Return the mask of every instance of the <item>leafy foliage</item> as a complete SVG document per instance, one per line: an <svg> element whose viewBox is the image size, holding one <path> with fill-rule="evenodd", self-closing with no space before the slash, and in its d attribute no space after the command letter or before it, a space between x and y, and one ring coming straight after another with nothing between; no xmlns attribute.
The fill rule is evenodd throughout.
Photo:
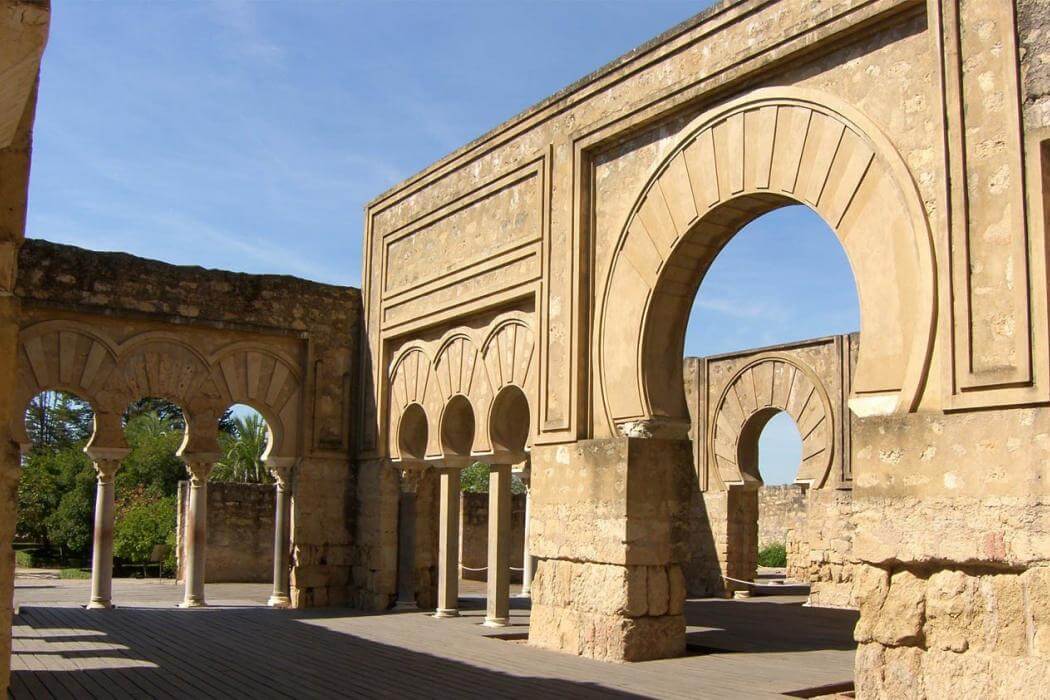
<svg viewBox="0 0 1050 700"><path fill-rule="evenodd" d="M38 542L53 553L57 549L60 559L84 557L91 549L96 481L94 466L82 449L91 432L91 409L74 397L58 392L46 392L35 399L27 412L27 430L34 441L34 448L23 460L23 472L18 486L19 516L17 535L19 540ZM155 538L160 545L174 539L175 519L174 497L179 481L186 478L185 465L175 454L183 438L185 424L180 410L174 405L154 399L137 402L129 411L125 431L130 450L116 476L116 496L125 511L133 504L141 507L124 528L125 551L136 551L133 544Z"/></svg>
<svg viewBox="0 0 1050 700"><path fill-rule="evenodd" d="M770 543L759 551L758 558L758 566L778 568L786 567L787 563L786 546L782 543Z"/></svg>
<svg viewBox="0 0 1050 700"><path fill-rule="evenodd" d="M177 420L158 413L149 412L136 415L127 422L125 433L131 451L124 459L115 479L118 496L142 485L155 497L175 495L179 481L187 478L186 466L176 453L184 437L184 424L181 419Z"/></svg>
<svg viewBox="0 0 1050 700"><path fill-rule="evenodd" d="M461 491L469 493L487 493L489 489L489 465L481 462L476 462L460 472L461 483ZM524 482L518 476L514 475L511 481L511 494L520 494L525 492Z"/></svg>
<svg viewBox="0 0 1050 700"><path fill-rule="evenodd" d="M95 489L95 473L90 458L83 453L81 444L75 443L61 447L40 445L23 460L23 472L18 484L19 518L16 531L18 538L57 547L64 553L84 552L90 543Z"/></svg>
<svg viewBox="0 0 1050 700"><path fill-rule="evenodd" d="M266 449L269 437L266 423L259 414L254 412L246 415L233 417L230 431L221 433L219 440L224 455L216 464L211 479L217 481L232 481L252 483L272 483L273 479L263 464L262 457Z"/></svg>
<svg viewBox="0 0 1050 700"><path fill-rule="evenodd" d="M125 412L123 419L125 425L130 424L136 417L149 414L153 414L173 426L177 430L182 432L185 428L185 420L181 409L175 404L161 398L151 397L145 397L131 404Z"/></svg>
<svg viewBox="0 0 1050 700"><path fill-rule="evenodd" d="M93 431L93 413L89 405L73 395L64 392L46 391L39 394L31 400L25 416L27 432L35 448L46 448L57 449L85 443Z"/></svg>
<svg viewBox="0 0 1050 700"><path fill-rule="evenodd" d="M176 520L176 505L174 497L158 497L151 495L147 489L141 487L127 494L121 501L117 509L114 530L114 553L122 559L132 563L148 562L155 546L165 544L174 547Z"/></svg>

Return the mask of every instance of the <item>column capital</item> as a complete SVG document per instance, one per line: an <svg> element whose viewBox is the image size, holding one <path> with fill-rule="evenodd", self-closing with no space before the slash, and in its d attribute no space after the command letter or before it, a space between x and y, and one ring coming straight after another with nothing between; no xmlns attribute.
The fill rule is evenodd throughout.
<svg viewBox="0 0 1050 700"><path fill-rule="evenodd" d="M98 483L103 484L111 483L114 479L116 473L121 465L121 459L99 459L92 462L96 471Z"/></svg>
<svg viewBox="0 0 1050 700"><path fill-rule="evenodd" d="M189 459L185 457L184 458L192 486L199 486L203 483L206 483L214 467L215 462L210 460L205 460Z"/></svg>
<svg viewBox="0 0 1050 700"><path fill-rule="evenodd" d="M273 457L265 459L264 464L273 477L279 490L285 490L290 487L292 475L299 462L299 458L292 458Z"/></svg>
<svg viewBox="0 0 1050 700"><path fill-rule="evenodd" d="M419 485L422 481L424 469L406 469L401 471L400 478L400 491L404 493L413 493L417 492Z"/></svg>

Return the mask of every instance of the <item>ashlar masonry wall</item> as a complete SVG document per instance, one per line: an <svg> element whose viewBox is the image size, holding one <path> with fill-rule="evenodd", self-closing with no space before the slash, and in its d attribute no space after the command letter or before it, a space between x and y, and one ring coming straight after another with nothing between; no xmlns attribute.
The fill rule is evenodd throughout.
<svg viewBox="0 0 1050 700"><path fill-rule="evenodd" d="M276 494L274 485L225 482L210 482L208 486L207 527L207 542L205 572L206 582L269 582L273 580L274 527ZM177 578L183 581L183 568L186 562L185 543L185 526L187 519L189 482L183 480L179 485L177 504L178 521L176 551Z"/></svg>
<svg viewBox="0 0 1050 700"><path fill-rule="evenodd" d="M245 274L171 265L119 253L102 253L30 239L21 247L16 292L22 304L16 400L25 402L41 390L60 389L74 392L92 404L97 421L92 447L119 450L126 447L120 417L131 402L151 395L174 402L183 410L189 428L183 458L204 461L219 459L217 418L233 403L246 403L262 413L275 436L271 456L294 462L291 527L291 598L295 608L342 604L351 598L350 570L353 545L355 476L349 459L353 449L352 402L357 385L356 359L359 348L360 296L358 289L321 284L286 276ZM25 431L13 425L15 435Z"/></svg>

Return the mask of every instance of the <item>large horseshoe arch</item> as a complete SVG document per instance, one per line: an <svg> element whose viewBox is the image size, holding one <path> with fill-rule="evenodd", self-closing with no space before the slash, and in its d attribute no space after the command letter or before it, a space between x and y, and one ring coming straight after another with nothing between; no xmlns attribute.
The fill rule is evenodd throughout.
<svg viewBox="0 0 1050 700"><path fill-rule="evenodd" d="M759 215L788 204L803 203L820 214L836 234L849 259L857 285L860 307L862 340L849 407L860 416L915 411L928 373L936 319L935 264L930 230L919 193L901 157L876 125L856 110L823 93L795 88L768 88L710 110L690 123L642 188L621 231L597 314L598 372L604 411L610 433L636 423L665 424L683 432L689 421L683 394L681 361L686 323L700 280L719 251L740 228Z"/></svg>

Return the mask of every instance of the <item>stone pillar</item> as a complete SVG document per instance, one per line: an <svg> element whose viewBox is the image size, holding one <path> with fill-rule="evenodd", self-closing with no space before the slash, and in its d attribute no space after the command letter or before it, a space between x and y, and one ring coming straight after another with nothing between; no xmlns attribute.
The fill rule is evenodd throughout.
<svg viewBox="0 0 1050 700"><path fill-rule="evenodd" d="M188 515L185 534L187 563L184 574L185 594L181 607L188 608L206 606L204 591L207 529L207 481L215 463L211 461L187 460L187 467L190 477L190 489Z"/></svg>
<svg viewBox="0 0 1050 700"><path fill-rule="evenodd" d="M273 591L267 602L269 607L284 608L291 606L290 591L290 521L291 499L291 480L294 461L287 462L278 458L266 460L275 481L276 497L274 539L274 560Z"/></svg>
<svg viewBox="0 0 1050 700"><path fill-rule="evenodd" d="M531 505L531 482L528 464L521 477L526 489L525 497L525 512L523 557L522 586L519 598L531 598L531 585L534 573L534 559L531 554L529 541L530 535Z"/></svg>
<svg viewBox="0 0 1050 700"><path fill-rule="evenodd" d="M510 552L511 502L510 486L512 475L511 464L491 465L489 476L488 546L487 569L487 602L485 626L496 627L506 626L509 621L509 600L510 578L509 558Z"/></svg>
<svg viewBox="0 0 1050 700"><path fill-rule="evenodd" d="M120 458L112 459L96 459L94 465L97 474L96 501L94 519L92 564L91 595L87 609L108 609L112 607L113 538L114 514L114 483L115 475L120 465Z"/></svg>
<svg viewBox="0 0 1050 700"><path fill-rule="evenodd" d="M689 440L622 437L582 441L569 445L534 446L532 453L531 549L538 561L533 582L529 644L607 661L637 661L676 656L685 650L685 583L682 570L690 488L696 488Z"/></svg>
<svg viewBox="0 0 1050 700"><path fill-rule="evenodd" d="M758 487L753 484L739 487L731 487L727 493L727 508L725 576L736 581L729 580L725 581L727 591L749 591L749 586L736 582L754 580L757 574L758 542Z"/></svg>
<svg viewBox="0 0 1050 700"><path fill-rule="evenodd" d="M434 618L458 617L459 544L460 504L460 470L456 468L443 468L440 473L438 595L437 607Z"/></svg>
<svg viewBox="0 0 1050 700"><path fill-rule="evenodd" d="M398 515L397 599L396 607L413 609L417 607L415 585L416 493L420 471L409 469L402 473Z"/></svg>

